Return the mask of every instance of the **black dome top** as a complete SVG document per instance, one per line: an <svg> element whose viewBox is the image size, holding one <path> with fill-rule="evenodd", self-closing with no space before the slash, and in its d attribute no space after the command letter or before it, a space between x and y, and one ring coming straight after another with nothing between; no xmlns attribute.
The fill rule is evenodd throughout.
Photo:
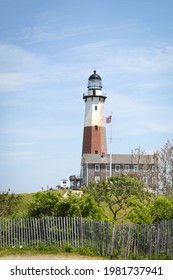
<svg viewBox="0 0 173 280"><path fill-rule="evenodd" d="M101 80L101 78L97 73L96 75L96 71L94 69L94 74L91 75L88 80L92 80L96 79Z"/></svg>
<svg viewBox="0 0 173 280"><path fill-rule="evenodd" d="M102 82L101 78L97 73L96 75L96 71L94 69L94 74L91 75L88 80L88 89L90 90L94 90L96 89L101 90L102 88Z"/></svg>

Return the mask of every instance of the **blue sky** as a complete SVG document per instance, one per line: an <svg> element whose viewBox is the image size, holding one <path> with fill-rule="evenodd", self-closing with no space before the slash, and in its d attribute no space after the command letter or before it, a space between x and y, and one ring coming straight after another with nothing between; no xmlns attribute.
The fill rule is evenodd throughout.
<svg viewBox="0 0 173 280"><path fill-rule="evenodd" d="M112 111L113 143L112 149L113 153L129 153L138 146L147 152L151 153L162 147L167 140L173 140L173 58L173 0L97 0L93 1L63 0L0 0L0 168L0 192L10 188L12 192L21 193L38 191L47 186L53 187L60 183L61 179L80 172L80 165L82 145L85 104L82 97L87 90L88 77L95 71L102 77L103 89L107 96L105 104L105 114L109 115ZM110 125L107 125L107 136L109 137Z"/></svg>

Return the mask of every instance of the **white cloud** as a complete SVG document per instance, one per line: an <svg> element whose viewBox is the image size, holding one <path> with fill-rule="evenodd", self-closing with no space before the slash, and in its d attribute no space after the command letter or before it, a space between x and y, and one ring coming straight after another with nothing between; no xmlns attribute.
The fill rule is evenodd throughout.
<svg viewBox="0 0 173 280"><path fill-rule="evenodd" d="M91 71L91 67L103 73L103 86L105 84L115 88L121 87L124 90L129 89L152 90L161 87L173 87L173 79L171 73L173 70L173 46L141 47L135 47L121 46L114 40L93 42L92 44L86 44L66 49L62 56L58 54L54 56L37 55L31 52L26 51L20 47L12 45L0 45L0 62L1 66L0 83L0 89L6 91L21 90L34 85L35 88L42 85L49 87L54 84L66 82L82 81L89 71Z"/></svg>
<svg viewBox="0 0 173 280"><path fill-rule="evenodd" d="M0 73L0 90L3 91L17 91L22 90L32 85L37 84L40 82L40 78L37 76L33 74L29 73L18 73L15 72L11 73Z"/></svg>
<svg viewBox="0 0 173 280"><path fill-rule="evenodd" d="M8 100L3 100L1 101L0 106L5 107L22 107L23 105L23 104L22 100L18 99L6 99Z"/></svg>
<svg viewBox="0 0 173 280"><path fill-rule="evenodd" d="M0 47L0 88L1 92L5 91L17 91L22 90L33 85L39 84L44 81L40 74L40 69L44 69L45 61L43 57L35 55L25 50L20 47L13 45L1 44Z"/></svg>
<svg viewBox="0 0 173 280"><path fill-rule="evenodd" d="M85 61L88 57L97 64L99 59L99 63L103 68L103 72L110 74L110 73L123 74L131 73L132 74L145 73L145 75L148 75L148 71L151 73L167 71L173 68L173 47L169 45L146 46L146 47L129 46L125 44L121 44L115 40L109 40L105 41L99 41L89 44L84 44L73 48L72 51L76 55L81 57L81 61ZM102 61L100 60L102 56Z"/></svg>
<svg viewBox="0 0 173 280"><path fill-rule="evenodd" d="M165 95L165 101L163 96L157 94L149 97L144 94L139 97L136 93L132 94L117 94L109 94L106 106L106 111L110 113L112 111L113 113L112 124L116 133L120 134L135 135L138 137L141 135L153 133L157 134L159 133L164 134L169 133L173 133L173 125L172 121L173 115L172 104L167 101L167 97Z"/></svg>
<svg viewBox="0 0 173 280"><path fill-rule="evenodd" d="M161 122L159 121L158 123L157 120L153 120L153 121L145 123L146 127L146 133L148 130L149 134L150 132L155 133L173 133L173 124L164 122L165 121Z"/></svg>
<svg viewBox="0 0 173 280"><path fill-rule="evenodd" d="M5 146L12 147L17 147L30 146L34 144L33 142L18 142L14 143L8 144Z"/></svg>
<svg viewBox="0 0 173 280"><path fill-rule="evenodd" d="M9 71L10 72L16 71L21 72L21 70L26 71L33 71L34 68L36 72L40 67L40 65L44 66L45 61L45 57L39 54L39 56L33 53L28 51L21 47L17 45L11 44L0 44L0 70L3 72Z"/></svg>
<svg viewBox="0 0 173 280"><path fill-rule="evenodd" d="M128 124L122 123L125 118L127 123L132 120L134 124L130 133L145 133L151 131L158 133L172 132L172 106L167 106L168 102L171 104L172 95L166 96L166 92L161 99L161 95L167 87L171 93L173 86L173 79L171 74L173 70L173 46L141 47L135 47L121 46L115 40L101 41L90 44L86 44L73 48L66 49L64 54L65 58L58 55L54 60L48 56L36 55L19 47L11 45L0 45L0 56L3 65L0 76L0 87L1 91L17 91L21 90L24 94L28 88L32 87L38 96L37 104L33 104L41 111L44 107L39 108L42 97L42 89L46 92L49 99L51 90L53 89L53 95L56 91L58 96L56 100L62 104L57 104L50 98L46 104L41 104L52 114L51 110L56 110L56 105L59 111L56 115L57 119L60 117L62 111L70 114L74 112L75 105L79 108L79 98L81 98L81 112L84 107L82 101L82 90L81 96L77 97L80 87L85 90L89 71L92 71L90 61L94 61L95 66L99 65L99 69L97 72L103 77L103 86L108 92L108 96L105 107L107 111L113 111L113 115L120 121L122 129L128 128ZM41 128L31 121L28 125L29 129L24 128L12 129L10 133L29 136L31 141L47 139L66 139L72 137L74 125L72 126L65 117L64 127L60 122L53 121L49 122L50 127ZM3 104L10 105L10 100L3 100ZM15 100L11 101L11 105L15 105ZM63 93L70 90L69 94ZM32 104L32 98L28 101ZM71 96L68 100L66 96ZM29 95L32 96L32 90ZM147 95L146 92L152 93Z"/></svg>
<svg viewBox="0 0 173 280"><path fill-rule="evenodd" d="M89 26L67 27L58 26L44 25L41 26L37 25L39 26L26 27L22 29L21 34L21 38L25 40L30 43L46 42L64 40L71 37L75 37L81 35L86 35L86 34L95 32L95 27L94 29Z"/></svg>
<svg viewBox="0 0 173 280"><path fill-rule="evenodd" d="M26 159L27 158L32 158L33 156L34 154L35 156L35 152L31 151L13 151L11 152L1 152L0 155L2 157L12 157L16 158L21 157Z"/></svg>
<svg viewBox="0 0 173 280"><path fill-rule="evenodd" d="M55 122L46 126L43 127L40 125L30 123L31 127L32 128L18 127L20 128L14 127L10 127L10 125L6 128L1 128L0 133L3 135L10 135L18 137L19 139L22 137L27 138L27 139L32 142L21 142L22 143L28 145L27 143L33 143L32 140L42 142L46 140L55 140L72 139L76 137L76 134L72 133L75 131L79 131L77 125L72 125L68 124L68 128L64 129L64 126L58 121L55 126ZM14 145L16 144L11 144ZM19 144L20 145L20 141Z"/></svg>

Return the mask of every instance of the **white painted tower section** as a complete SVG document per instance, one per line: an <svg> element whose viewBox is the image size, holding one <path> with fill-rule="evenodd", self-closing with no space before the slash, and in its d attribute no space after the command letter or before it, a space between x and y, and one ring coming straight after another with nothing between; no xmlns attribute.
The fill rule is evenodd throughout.
<svg viewBox="0 0 173 280"><path fill-rule="evenodd" d="M103 126L105 127L106 123L105 125L104 107L104 102L100 102L101 96L102 96L102 92L100 90L99 93L96 94L94 98L91 96L91 92L86 96L90 96L87 99L85 106L85 113L84 126L95 126L93 125ZM97 91L98 93L98 90ZM98 95L100 96L97 96Z"/></svg>

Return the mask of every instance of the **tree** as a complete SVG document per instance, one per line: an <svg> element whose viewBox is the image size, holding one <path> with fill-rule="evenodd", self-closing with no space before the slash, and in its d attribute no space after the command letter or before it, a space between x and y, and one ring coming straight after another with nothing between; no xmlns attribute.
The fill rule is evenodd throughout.
<svg viewBox="0 0 173 280"><path fill-rule="evenodd" d="M34 199L34 200L29 206L28 216L37 218L46 216L65 217L65 216L72 217L76 216L89 217L93 219L96 219L101 220L105 217L103 211L99 208L97 204L91 196L87 194L80 196L71 192L71 191L68 192L66 197L64 197L58 192L49 191L45 192L40 192L35 194Z"/></svg>
<svg viewBox="0 0 173 280"><path fill-rule="evenodd" d="M135 174L136 178L138 178L142 180L147 177L147 182L146 187L148 187L148 189L152 191L156 194L162 193L167 196L173 197L173 142L168 140L163 147L153 153L152 165L155 169L151 169L151 157L148 155L143 151L141 151L140 147L139 147L134 150L132 150L132 164L137 163L138 167L139 165L139 169Z"/></svg>
<svg viewBox="0 0 173 280"><path fill-rule="evenodd" d="M7 192L0 193L0 217L14 217L17 211L17 209L18 205L22 198L21 195L17 195L13 193L11 195L8 190Z"/></svg>
<svg viewBox="0 0 173 280"><path fill-rule="evenodd" d="M135 173L133 176L138 179L143 181L146 189L152 191L156 194L159 193L158 175L158 171L157 166L158 168L157 154L155 153L152 155L147 154L144 150L143 152L140 147L139 147L131 151L131 160L132 164L137 166Z"/></svg>
<svg viewBox="0 0 173 280"><path fill-rule="evenodd" d="M168 196L173 197L173 142L172 142L168 140L165 144L163 148L162 148L156 152L157 156L157 160L158 176L159 183L160 189L162 193Z"/></svg>
<svg viewBox="0 0 173 280"><path fill-rule="evenodd" d="M162 195L163 196L158 196L157 199L154 200L153 205L151 208L151 212L152 220L153 223L157 223L161 221L162 220L169 220L173 219L173 199L169 198L171 197L166 197Z"/></svg>
<svg viewBox="0 0 173 280"><path fill-rule="evenodd" d="M103 201L108 206L113 215L113 219L117 221L117 215L122 209L124 212L124 217L125 215L127 210L129 206L128 207L128 202L131 196L134 196L142 198L145 194L143 182L139 180L135 179L130 176L126 176L120 175L121 176L116 176L108 178L102 181L97 182L93 182L90 184L84 189L85 193L88 193L93 196L99 207L100 206L101 208Z"/></svg>
<svg viewBox="0 0 173 280"><path fill-rule="evenodd" d="M82 200L80 202L81 216L83 217L87 217L92 219L101 220L105 220L106 218L106 217L102 208L99 207L96 202L92 196L88 194L84 194L82 197Z"/></svg>
<svg viewBox="0 0 173 280"><path fill-rule="evenodd" d="M33 197L33 202L30 203L28 209L28 216L37 218L45 216L52 216L56 215L56 209L59 202L62 197L60 193L55 192L51 191L48 191L44 192L40 192L36 193Z"/></svg>
<svg viewBox="0 0 173 280"><path fill-rule="evenodd" d="M64 217L66 216L70 217L77 216L81 216L80 203L80 199L79 195L77 195L73 194L70 190L65 198L62 198L56 206L55 213L55 214L58 218L58 216Z"/></svg>
<svg viewBox="0 0 173 280"><path fill-rule="evenodd" d="M149 224L153 222L153 217L152 219L151 211L153 199L153 195L149 193L147 193L149 194L141 199L139 197L133 196L129 199L128 204L128 206L130 210L127 214L126 217L132 222L136 224Z"/></svg>
<svg viewBox="0 0 173 280"><path fill-rule="evenodd" d="M173 201L171 198L163 196L164 195L158 195L156 198L154 195L150 194L146 199L142 201L135 198L132 198L129 202L129 207L132 207L132 210L127 214L127 218L129 219L133 222L138 224L151 223L157 223L163 220L168 220L173 219Z"/></svg>

